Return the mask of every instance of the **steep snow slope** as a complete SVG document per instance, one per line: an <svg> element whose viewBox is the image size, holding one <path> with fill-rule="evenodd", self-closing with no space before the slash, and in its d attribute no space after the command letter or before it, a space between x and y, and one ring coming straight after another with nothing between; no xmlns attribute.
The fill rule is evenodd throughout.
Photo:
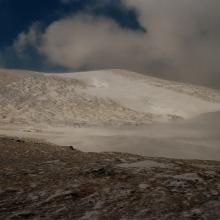
<svg viewBox="0 0 220 220"><path fill-rule="evenodd" d="M177 118L189 118L198 115L202 113L216 111L220 109L220 92L202 87L178 83L159 79L135 73L122 70L105 70L101 71L97 71L62 74L57 75L63 78L69 78L83 81L87 86L81 89L86 94L92 95L96 97L112 99L121 105L134 111L151 114L154 116L154 120L159 120Z"/></svg>
<svg viewBox="0 0 220 220"><path fill-rule="evenodd" d="M148 123L152 121L161 121L169 119L187 118L196 116L202 113L220 110L220 93L210 89L161 80L126 71L118 70L112 70L88 72L61 74L42 74L25 71L18 71L0 70L0 124L16 124L64 126L93 125L112 125Z"/></svg>

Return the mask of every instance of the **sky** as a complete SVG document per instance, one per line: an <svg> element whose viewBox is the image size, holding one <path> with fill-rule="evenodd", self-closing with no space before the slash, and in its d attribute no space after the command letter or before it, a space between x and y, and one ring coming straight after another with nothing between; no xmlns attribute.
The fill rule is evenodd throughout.
<svg viewBox="0 0 220 220"><path fill-rule="evenodd" d="M5 68L31 69L36 71L57 72L92 70L117 68L125 69L168 79L206 85L211 87L220 88L220 0L214 0L118 0L18 0L0 0L0 67Z"/></svg>

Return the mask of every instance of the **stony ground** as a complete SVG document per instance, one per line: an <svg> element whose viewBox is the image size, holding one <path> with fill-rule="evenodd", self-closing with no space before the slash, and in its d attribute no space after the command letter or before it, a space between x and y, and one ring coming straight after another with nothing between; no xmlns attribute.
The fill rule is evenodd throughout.
<svg viewBox="0 0 220 220"><path fill-rule="evenodd" d="M83 153L70 146L57 146L24 139L0 137L0 144L0 219L79 219L83 220L90 219L157 219L220 219L220 162L210 161L192 161L145 157L119 153Z"/></svg>

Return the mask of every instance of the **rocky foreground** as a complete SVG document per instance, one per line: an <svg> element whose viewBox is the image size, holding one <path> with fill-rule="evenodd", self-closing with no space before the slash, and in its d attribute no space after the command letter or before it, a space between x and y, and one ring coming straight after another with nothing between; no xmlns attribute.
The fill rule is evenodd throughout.
<svg viewBox="0 0 220 220"><path fill-rule="evenodd" d="M120 153L83 153L70 146L57 146L23 139L0 137L0 219L79 219L83 220L90 219L157 219L220 219L220 162L210 161L191 161L159 158L152 158Z"/></svg>

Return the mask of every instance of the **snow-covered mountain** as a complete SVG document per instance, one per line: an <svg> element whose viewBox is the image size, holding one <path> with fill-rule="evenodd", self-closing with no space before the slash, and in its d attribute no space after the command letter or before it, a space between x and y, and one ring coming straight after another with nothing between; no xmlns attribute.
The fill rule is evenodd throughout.
<svg viewBox="0 0 220 220"><path fill-rule="evenodd" d="M18 124L22 123L27 124L41 124L59 126L92 125L110 124L111 125L148 123L154 121L162 121L185 118L190 118L208 112L220 111L220 91L213 90L208 88L163 80L123 70L105 70L86 72L58 74L42 74L25 71L9 70L2 69L0 72L0 124Z"/></svg>

